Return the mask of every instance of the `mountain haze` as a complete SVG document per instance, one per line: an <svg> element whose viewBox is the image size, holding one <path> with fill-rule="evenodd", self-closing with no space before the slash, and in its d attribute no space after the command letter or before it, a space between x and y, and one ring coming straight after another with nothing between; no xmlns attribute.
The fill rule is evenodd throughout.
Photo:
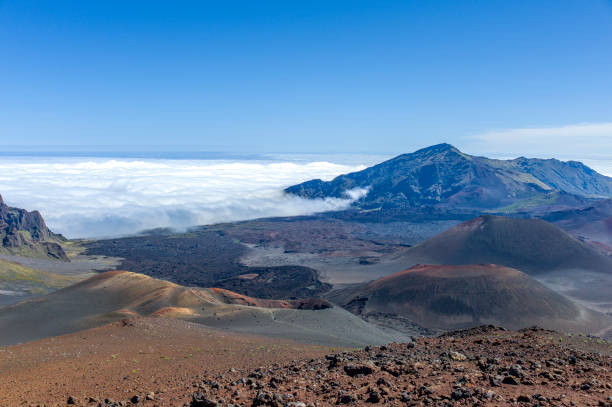
<svg viewBox="0 0 612 407"><path fill-rule="evenodd" d="M573 234L591 242L606 251L612 254L612 199L608 199L598 201L588 206L577 209L571 209L549 213L542 218L553 223Z"/></svg>

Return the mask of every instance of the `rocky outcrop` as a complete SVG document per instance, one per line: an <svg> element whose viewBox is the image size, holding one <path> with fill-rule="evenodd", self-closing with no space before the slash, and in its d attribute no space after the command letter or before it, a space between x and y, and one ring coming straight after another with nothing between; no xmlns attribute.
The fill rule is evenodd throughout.
<svg viewBox="0 0 612 407"><path fill-rule="evenodd" d="M41 214L37 211L30 211L6 205L0 195L0 251L12 254L39 255L59 260L67 261L69 260L59 242L64 239L59 235L55 234L48 229Z"/></svg>

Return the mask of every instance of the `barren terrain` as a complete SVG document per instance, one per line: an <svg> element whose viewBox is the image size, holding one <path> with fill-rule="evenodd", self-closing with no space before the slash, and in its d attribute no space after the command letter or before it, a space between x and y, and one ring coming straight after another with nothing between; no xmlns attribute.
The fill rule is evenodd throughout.
<svg viewBox="0 0 612 407"><path fill-rule="evenodd" d="M373 343L380 344L395 340L407 340L406 334L398 332L384 332L345 310L319 299L289 300L258 299L216 288L210 289L185 287L139 274L123 271L109 271L39 298L0 308L0 345L10 345L79 331L134 316L159 316L199 323L209 327L223 328L232 331L293 340L303 343L336 346L360 346Z"/></svg>
<svg viewBox="0 0 612 407"><path fill-rule="evenodd" d="M330 354L324 358L304 359L281 366L271 366L251 371L247 376L231 375L221 380L207 379L192 396L191 406L222 405L229 403L240 406L321 406L344 405L443 406L517 405L522 406L610 406L612 402L612 361L610 343L591 338L563 336L556 332L537 329L527 329L517 332L491 327L481 327L468 330L454 332L435 338L420 338L413 343L372 347L350 352Z"/></svg>
<svg viewBox="0 0 612 407"><path fill-rule="evenodd" d="M575 303L541 284L531 277L515 269L488 264L457 266L419 265L365 284L360 284L330 292L328 298L348 310L369 320L375 320L382 315L387 326L393 318L399 318L397 330L408 320L427 329L438 330L449 330L489 324L518 329L535 325L566 332L583 332L607 337L612 334L612 318L601 313L593 311Z"/></svg>
<svg viewBox="0 0 612 407"><path fill-rule="evenodd" d="M483 327L449 333L435 338L417 338L414 343L397 343L358 350L346 350L309 346L217 331L197 325L159 318L127 320L71 335L5 348L0 353L0 394L4 396L3 406L33 405L64 406L69 400L80 406L128 406L133 404L148 406L293 406L371 405L442 406L478 405L559 406L610 406L612 402L612 348L610 343L591 337L565 335L539 329L512 331L491 327Z"/></svg>
<svg viewBox="0 0 612 407"><path fill-rule="evenodd" d="M102 401L106 398L124 401L137 394L144 396L152 391L156 400L147 404L164 406L181 405L195 384L201 382L201 377L215 377L232 369L252 369L265 364L286 363L298 358L318 357L330 351L329 347L301 345L291 341L259 337L216 330L197 324L165 318L142 318L123 321L71 334L8 347L0 348L0 405L4 407L29 405L65 406L69 396L75 397L78 405L94 405L98 403L87 403L90 397Z"/></svg>

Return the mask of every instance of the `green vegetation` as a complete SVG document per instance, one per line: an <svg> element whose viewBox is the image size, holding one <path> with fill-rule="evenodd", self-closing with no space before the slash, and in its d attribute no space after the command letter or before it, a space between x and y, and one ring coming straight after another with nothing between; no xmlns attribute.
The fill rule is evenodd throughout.
<svg viewBox="0 0 612 407"><path fill-rule="evenodd" d="M196 233L190 232L188 233L172 234L168 236L165 237L168 239L173 239L192 238L197 238L198 236L198 234Z"/></svg>
<svg viewBox="0 0 612 407"><path fill-rule="evenodd" d="M68 241L58 238L52 237L43 241L38 241L33 239L29 231L21 230L16 233L24 243L20 245L10 247L0 246L0 254L21 256L22 257L26 257L50 259L59 259L64 257L63 251L69 243ZM0 240L4 237L0 234Z"/></svg>
<svg viewBox="0 0 612 407"><path fill-rule="evenodd" d="M87 241L79 240L59 240L55 242L60 244L69 259L72 259L77 256L81 254L85 251L85 247L82 245Z"/></svg>
<svg viewBox="0 0 612 407"><path fill-rule="evenodd" d="M537 195L524 199L515 202L510 205L485 212L490 212L513 213L525 211L530 209L534 209L541 206L552 205L556 203L559 199L559 193L555 191L556 192L550 192L544 193Z"/></svg>
<svg viewBox="0 0 612 407"><path fill-rule="evenodd" d="M77 278L58 275L30 268L11 262L0 259L0 289L10 291L26 292L32 294L44 294L70 285L77 281Z"/></svg>

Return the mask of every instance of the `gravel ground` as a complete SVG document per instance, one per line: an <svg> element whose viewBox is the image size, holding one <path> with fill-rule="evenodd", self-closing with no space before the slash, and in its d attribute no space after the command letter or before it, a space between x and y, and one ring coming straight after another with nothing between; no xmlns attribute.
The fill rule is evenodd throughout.
<svg viewBox="0 0 612 407"><path fill-rule="evenodd" d="M610 343L595 338L575 337L561 337L559 333L536 328L517 331L509 331L489 326L454 332L435 338L419 338L414 343L369 347L357 351L329 354L324 357L249 370L247 374L218 377L204 377L187 405L192 407L209 406L285 406L292 407L346 405L435 406L480 406L487 405L508 406L612 406L612 363Z"/></svg>
<svg viewBox="0 0 612 407"><path fill-rule="evenodd" d="M412 343L396 343L361 349L334 349L283 342L213 330L196 325L162 319L135 319L71 335L3 349L0 353L0 393L3 398L1 406L25 405L134 406L234 407L239 406L305 407L343 405L431 406L612 406L612 346L607 341L578 335L570 337L537 328L509 331L489 326L454 332L433 338L417 338Z"/></svg>
<svg viewBox="0 0 612 407"><path fill-rule="evenodd" d="M232 368L249 369L272 363L287 363L297 358L319 357L330 351L329 347L308 346L285 340L279 340L212 329L198 324L163 318L135 318L67 335L6 347L0 347L0 407L25 406L65 406L69 396L77 400L76 405L97 405L86 402L91 398L102 400L106 398L122 401L128 400L135 394L145 395L154 391L158 406L181 406L189 396L194 382L202 375L215 376Z"/></svg>

